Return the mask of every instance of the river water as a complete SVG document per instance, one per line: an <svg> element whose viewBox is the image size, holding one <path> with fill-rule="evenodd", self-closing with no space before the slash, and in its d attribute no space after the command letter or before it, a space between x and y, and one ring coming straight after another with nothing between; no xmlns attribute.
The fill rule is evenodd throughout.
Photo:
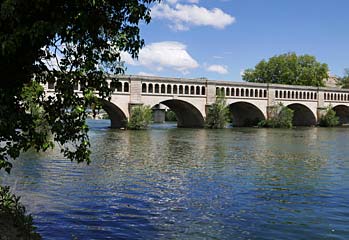
<svg viewBox="0 0 349 240"><path fill-rule="evenodd" d="M93 163L88 166L64 160L57 149L44 154L30 153L25 154L15 163L11 176L2 175L1 184L10 184L18 195L22 195L22 201L33 215L35 223L44 239L349 239L349 128L322 129L318 128L302 128L289 130L245 128L217 130L193 129L178 129L173 125L155 125L148 131L125 131L107 129L107 121L90 121Z"/></svg>

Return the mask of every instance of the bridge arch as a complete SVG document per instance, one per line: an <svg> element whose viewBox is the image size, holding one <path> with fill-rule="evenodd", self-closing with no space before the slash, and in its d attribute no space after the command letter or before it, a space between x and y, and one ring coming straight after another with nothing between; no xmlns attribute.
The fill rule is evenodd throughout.
<svg viewBox="0 0 349 240"><path fill-rule="evenodd" d="M172 99L170 100L166 100L159 103L162 104L166 106L172 110L176 115L177 121L177 125L178 127L187 128L200 128L204 127L204 118L201 112L193 105L185 101L176 99Z"/></svg>
<svg viewBox="0 0 349 240"><path fill-rule="evenodd" d="M312 111L306 106L302 104L296 103L286 106L289 108L294 111L293 122L292 122L294 126L315 126L316 124L316 117Z"/></svg>
<svg viewBox="0 0 349 240"><path fill-rule="evenodd" d="M333 106L333 110L337 113L336 114L339 118L339 122L341 125L345 124L349 124L349 107L345 105L338 105L334 107Z"/></svg>
<svg viewBox="0 0 349 240"><path fill-rule="evenodd" d="M246 102L237 102L229 105L229 109L231 114L232 121L232 125L234 126L241 127L245 127L256 126L260 121L265 120L265 117L262 111L256 106L250 103Z"/></svg>
<svg viewBox="0 0 349 240"><path fill-rule="evenodd" d="M126 127L127 119L126 114L117 106L111 102L109 101L100 99L99 101L100 101L102 108L103 109L106 111L111 121L111 128L122 128Z"/></svg>

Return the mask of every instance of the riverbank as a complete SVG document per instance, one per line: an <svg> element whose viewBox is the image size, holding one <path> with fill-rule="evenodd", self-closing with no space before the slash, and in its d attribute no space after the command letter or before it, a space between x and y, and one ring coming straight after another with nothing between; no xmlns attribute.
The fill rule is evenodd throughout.
<svg viewBox="0 0 349 240"><path fill-rule="evenodd" d="M20 198L15 196L10 192L9 187L4 187L0 186L0 240L37 240L41 239L40 235L35 232L35 227L33 226L32 217L26 214L25 207L19 202Z"/></svg>

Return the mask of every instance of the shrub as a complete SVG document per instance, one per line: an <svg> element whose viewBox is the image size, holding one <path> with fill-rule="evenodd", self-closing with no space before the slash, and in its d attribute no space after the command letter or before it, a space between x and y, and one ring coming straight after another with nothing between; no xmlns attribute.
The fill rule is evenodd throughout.
<svg viewBox="0 0 349 240"><path fill-rule="evenodd" d="M141 105L143 106L137 106L133 108L132 107L130 118L127 125L127 128L133 130L140 130L147 129L152 120L152 111L150 107L149 106L145 106Z"/></svg>
<svg viewBox="0 0 349 240"><path fill-rule="evenodd" d="M108 114L109 113L103 113L101 118L104 119L110 119L110 118Z"/></svg>
<svg viewBox="0 0 349 240"><path fill-rule="evenodd" d="M19 239L36 240L41 238L39 234L35 232L35 226L34 228L31 215L26 215L26 211L24 206L19 202L21 197L17 197L11 193L9 187L4 187L0 186L0 240L11 239Z"/></svg>
<svg viewBox="0 0 349 240"><path fill-rule="evenodd" d="M226 104L225 96L223 95L218 95L215 102L209 107L208 112L206 118L206 126L207 128L216 129L221 129L226 127L229 121L229 110Z"/></svg>
<svg viewBox="0 0 349 240"><path fill-rule="evenodd" d="M278 115L276 127L283 128L292 128L293 126L292 122L293 122L294 111L286 107L282 106L280 111Z"/></svg>
<svg viewBox="0 0 349 240"><path fill-rule="evenodd" d="M321 116L319 124L322 127L331 127L338 126L339 124L339 118L340 117L336 116L336 112L334 111L332 107L327 108L327 109L325 114Z"/></svg>
<svg viewBox="0 0 349 240"><path fill-rule="evenodd" d="M168 110L167 112L166 110L165 117L165 121L170 121L174 122L172 121L177 121L176 115L172 110Z"/></svg>
<svg viewBox="0 0 349 240"><path fill-rule="evenodd" d="M271 113L271 117L267 120L263 120L258 123L259 128L260 127L279 128L292 128L293 124L292 124L294 112L290 109L284 106L280 103L273 109Z"/></svg>

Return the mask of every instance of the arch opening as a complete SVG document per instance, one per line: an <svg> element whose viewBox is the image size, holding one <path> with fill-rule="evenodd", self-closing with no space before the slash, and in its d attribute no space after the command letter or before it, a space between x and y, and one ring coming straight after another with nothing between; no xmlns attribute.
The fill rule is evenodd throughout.
<svg viewBox="0 0 349 240"><path fill-rule="evenodd" d="M129 84L130 83L126 82L124 84L124 90L123 88L124 92L129 92Z"/></svg>
<svg viewBox="0 0 349 240"><path fill-rule="evenodd" d="M153 93L153 84L149 84L148 87L148 93Z"/></svg>
<svg viewBox="0 0 349 240"><path fill-rule="evenodd" d="M205 95L206 94L205 91L205 87L203 85L201 88L201 95Z"/></svg>
<svg viewBox="0 0 349 240"><path fill-rule="evenodd" d="M167 100L160 103L166 106L176 114L177 122L177 127L184 128L200 128L204 127L204 119L201 113L196 107L189 103L181 100Z"/></svg>
<svg viewBox="0 0 349 240"><path fill-rule="evenodd" d="M339 105L335 107L333 107L333 109L336 113L336 115L339 119L339 123L340 125L349 124L349 107L344 105Z"/></svg>
<svg viewBox="0 0 349 240"><path fill-rule="evenodd" d="M144 82L142 85L142 93L146 93L147 91L147 86Z"/></svg>
<svg viewBox="0 0 349 240"><path fill-rule="evenodd" d="M259 108L254 105L250 103L244 102L238 102L229 105L230 115L231 113L232 126L235 127L247 127L256 126L260 121L265 120L265 117L263 113Z"/></svg>
<svg viewBox="0 0 349 240"><path fill-rule="evenodd" d="M304 105L300 104L296 103L298 104L291 104L287 106L289 108L294 111L293 122L292 120L293 126L315 126L316 124L316 118L312 111L307 107Z"/></svg>
<svg viewBox="0 0 349 240"><path fill-rule="evenodd" d="M178 93L177 89L177 85L174 85L173 88L173 94L177 94Z"/></svg>
<svg viewBox="0 0 349 240"><path fill-rule="evenodd" d="M115 128L117 129L126 127L127 119L127 118L124 112L117 106L111 102L110 102L106 100L100 100L101 105L103 110L105 110L109 117L111 122L111 128Z"/></svg>
<svg viewBox="0 0 349 240"><path fill-rule="evenodd" d="M196 88L196 95L200 95L200 87L198 85Z"/></svg>

